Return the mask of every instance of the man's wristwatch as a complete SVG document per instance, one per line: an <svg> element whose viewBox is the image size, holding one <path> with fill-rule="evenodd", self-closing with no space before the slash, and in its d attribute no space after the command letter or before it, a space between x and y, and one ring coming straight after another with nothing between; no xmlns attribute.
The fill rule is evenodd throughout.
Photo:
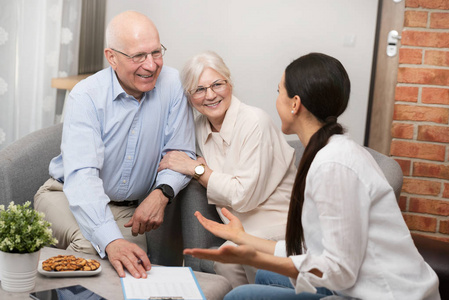
<svg viewBox="0 0 449 300"><path fill-rule="evenodd" d="M174 191L172 187L166 184L160 184L154 189L160 189L162 192L164 196L168 198L168 203L169 205L172 201L174 197Z"/></svg>
<svg viewBox="0 0 449 300"><path fill-rule="evenodd" d="M194 178L197 180L204 174L205 170L205 166L204 164L200 164L196 166L194 170Z"/></svg>

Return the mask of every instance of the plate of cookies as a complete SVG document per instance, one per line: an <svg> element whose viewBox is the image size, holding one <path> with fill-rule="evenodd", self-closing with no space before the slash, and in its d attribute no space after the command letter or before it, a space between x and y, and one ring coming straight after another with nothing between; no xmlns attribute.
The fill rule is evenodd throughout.
<svg viewBox="0 0 449 300"><path fill-rule="evenodd" d="M101 265L97 260L93 259L87 259L79 257L72 255L58 255L49 258L45 260L40 260L38 267L38 272L43 275L49 277L76 277L93 276L101 272Z"/></svg>

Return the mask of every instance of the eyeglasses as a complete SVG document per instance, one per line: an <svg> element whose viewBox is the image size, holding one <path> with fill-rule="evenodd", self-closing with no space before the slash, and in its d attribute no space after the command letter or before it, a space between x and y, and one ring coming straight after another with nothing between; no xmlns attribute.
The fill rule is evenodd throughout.
<svg viewBox="0 0 449 300"><path fill-rule="evenodd" d="M216 93L218 93L222 92L226 89L227 85L227 80L223 80L221 79L214 82L209 86L207 87L199 86L197 88L190 91L188 92L191 94L192 98L197 99L203 98L206 96L207 90L209 88Z"/></svg>
<svg viewBox="0 0 449 300"><path fill-rule="evenodd" d="M154 58L152 59L158 59L162 57L167 49L161 44L161 48L157 50L153 51L149 53L140 53L133 56L131 56L115 49L111 48L112 50L121 54L127 57L133 61L135 63L140 63L144 62L147 58L148 55L150 55Z"/></svg>

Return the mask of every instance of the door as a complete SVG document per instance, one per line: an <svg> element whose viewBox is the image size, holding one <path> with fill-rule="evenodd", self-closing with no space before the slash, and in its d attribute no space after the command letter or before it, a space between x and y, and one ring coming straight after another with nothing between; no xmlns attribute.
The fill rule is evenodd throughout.
<svg viewBox="0 0 449 300"><path fill-rule="evenodd" d="M396 30L400 35L403 28L405 5L405 0L379 0L379 11L376 41L376 51L374 55L373 70L370 92L370 98L365 137L365 145L375 150L384 154L389 155L391 140L391 129L394 107L394 99L399 59L399 52L394 56L387 56L388 35L391 30ZM397 49L399 49L400 40L398 40Z"/></svg>

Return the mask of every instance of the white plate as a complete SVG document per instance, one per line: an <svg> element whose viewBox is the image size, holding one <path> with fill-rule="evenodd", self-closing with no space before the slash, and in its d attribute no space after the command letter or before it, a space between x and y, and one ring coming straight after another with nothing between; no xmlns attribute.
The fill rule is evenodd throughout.
<svg viewBox="0 0 449 300"><path fill-rule="evenodd" d="M39 263L38 268L38 272L43 275L49 277L81 277L92 276L96 275L100 273L102 269L101 266L97 269L93 271L79 271L81 270L75 271L64 271L60 272L56 271L46 271L42 269L42 262L45 260L40 260Z"/></svg>

